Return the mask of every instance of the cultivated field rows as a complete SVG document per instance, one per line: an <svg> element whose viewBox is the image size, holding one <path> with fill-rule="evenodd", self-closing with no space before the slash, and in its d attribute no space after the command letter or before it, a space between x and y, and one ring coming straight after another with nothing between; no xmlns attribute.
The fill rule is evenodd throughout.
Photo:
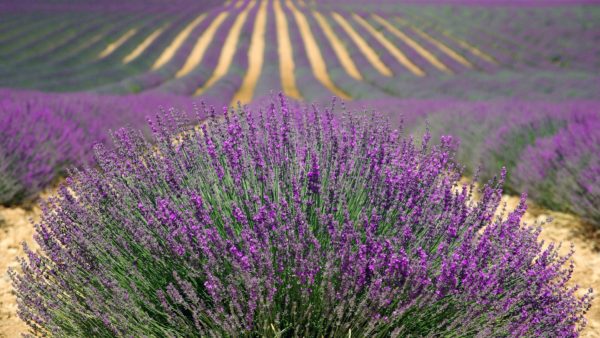
<svg viewBox="0 0 600 338"><path fill-rule="evenodd" d="M102 332L106 337L132 332L148 335L196 336L201 332L252 332L263 336L297 330L349 336L444 332L458 336L484 331L499 336L577 336L587 320L582 337L600 337L600 304L589 296L588 288L600 290L600 72L600 7L557 1L548 6L529 0L509 4L499 0L396 1L274 0L128 0L75 0L0 2L0 320L0 337L12 337L33 330L81 335ZM475 192L457 184L466 175L491 184ZM364 296L363 285L376 305L359 308L346 300ZM510 213L502 220L493 217L498 201L506 202ZM256 290L279 293L275 301L258 300ZM50 212L40 209L50 194L59 198L50 202ZM350 320L343 319L331 306L349 311ZM524 192L529 200L527 212L517 196ZM540 244L531 224L541 224ZM12 287L7 268L17 268ZM296 304L309 305L298 318ZM28 252L22 241L41 251ZM557 252L549 242L562 243ZM385 302L402 294L397 303ZM69 188L56 189L60 181Z"/></svg>
<svg viewBox="0 0 600 338"><path fill-rule="evenodd" d="M162 91L180 95L204 96L221 100L250 102L252 98L268 95L271 90L281 90L291 97L313 100L335 95L345 99L358 99L366 97L409 96L423 87L439 86L438 92L444 92L444 86L465 87L456 75L476 83L497 72L510 72L519 83L519 73L565 68L574 72L563 77L584 88L597 79L582 77L580 72L599 67L596 47L582 53L581 46L574 45L560 46L568 55L551 55L558 45L547 30L521 32L518 25L531 22L551 24L560 17L548 19L542 9L518 15L512 12L501 12L488 28L486 18L475 10L449 8L459 15L445 15L443 10L405 7L374 11L339 8L331 11L328 7L287 0L244 1L239 0L208 8L201 12L183 11L164 14L119 11L77 15L53 14L37 19L42 13L31 13L21 26L0 35L0 84L55 91L91 89L109 93ZM555 31L561 35L585 34L591 39L598 34L594 18L598 13L567 12L577 23ZM515 24L497 28L508 17L515 19ZM401 84L403 80L411 80L411 85Z"/></svg>

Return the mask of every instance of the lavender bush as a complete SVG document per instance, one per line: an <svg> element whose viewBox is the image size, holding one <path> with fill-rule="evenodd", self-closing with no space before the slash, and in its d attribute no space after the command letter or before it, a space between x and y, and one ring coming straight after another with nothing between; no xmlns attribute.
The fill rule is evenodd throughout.
<svg viewBox="0 0 600 338"><path fill-rule="evenodd" d="M150 143L137 132L125 129L115 132L115 151L97 145L95 152L99 169L76 171L56 197L48 200L35 237L42 250L36 253L26 248L27 258L21 260L22 273L10 272L19 297L19 315L31 328L32 334L68 336L345 336L547 336L574 337L585 324L584 314L590 303L590 292L578 298L575 288L568 285L573 266L565 265L572 253L561 257L555 244L543 247L538 241L539 229L520 225L526 199L504 219L493 217L501 200L503 175L483 187L477 199L473 186L459 186L460 173L449 149L451 138L443 137L440 145L431 145L428 133L419 145L389 127L382 117L346 115L334 119L332 109L291 107L283 98L260 109L226 112L223 119L213 118L203 127L189 130L186 118L174 112L158 118L152 125L155 143Z"/></svg>

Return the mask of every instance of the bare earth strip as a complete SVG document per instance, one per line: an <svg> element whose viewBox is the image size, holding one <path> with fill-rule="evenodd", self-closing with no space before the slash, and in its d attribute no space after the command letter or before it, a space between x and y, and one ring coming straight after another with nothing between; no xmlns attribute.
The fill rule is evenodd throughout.
<svg viewBox="0 0 600 338"><path fill-rule="evenodd" d="M430 23L433 27L433 29L447 37L449 39L453 41L472 54L494 65L498 65L498 62L489 54L482 51L477 47L470 43L465 40L456 37L448 31L432 23ZM421 19L424 20L426 19Z"/></svg>
<svg viewBox="0 0 600 338"><path fill-rule="evenodd" d="M466 41L455 37L448 32L444 30L439 31L450 39L454 41L462 47L469 51L473 54L495 65L499 64L498 63L493 57L488 54L483 52L479 49L473 45Z"/></svg>
<svg viewBox="0 0 600 338"><path fill-rule="evenodd" d="M438 69L449 74L454 73L434 55L424 48L418 43L405 34L401 31L395 27L389 22L377 14L372 14L373 18L382 25L390 32L416 51L418 53L431 64Z"/></svg>
<svg viewBox="0 0 600 338"><path fill-rule="evenodd" d="M267 0L262 0L257 14L250 45L248 52L248 69L241 86L232 99L232 104L236 104L239 100L242 104L249 103L253 98L255 89L263 67L265 48L265 37L267 22Z"/></svg>
<svg viewBox="0 0 600 338"><path fill-rule="evenodd" d="M302 97L296 85L295 74L295 65L293 57L293 48L290 41L288 24L286 16L281 6L280 0L274 0L273 5L275 16L277 31L277 39L279 59L281 82L283 92L288 96L295 99L301 99Z"/></svg>
<svg viewBox="0 0 600 338"><path fill-rule="evenodd" d="M359 24L366 30L393 55L395 59L412 73L415 75L420 77L425 76L425 72L411 61L402 51L385 37L382 33L378 31L364 19L360 16L356 14L351 15L355 21Z"/></svg>
<svg viewBox="0 0 600 338"><path fill-rule="evenodd" d="M30 211L20 208L0 208L0 219L4 219L0 224L0 337L19 337L21 333L25 333L27 328L16 316L17 304L6 270L9 267L17 267L16 257L24 255L20 243L24 241L33 244L33 227L29 220L39 221L40 207L35 207ZM582 223L577 217L567 214L545 210L531 205L523 220L529 224L545 221L548 217L552 217L553 221L544 225L541 235L541 239L554 242L563 242L563 253L567 252L569 247L568 243L574 243L576 251L573 257L575 268L573 276L573 282L581 286L583 292L589 287L593 287L596 293L600 288L600 261L600 254L594 247L594 243L589 237L589 228ZM589 322L581 336L587 338L600 337L600 301L597 296L590 311L586 316ZM515 208L519 201L518 197L505 195L504 200L507 204L509 211Z"/></svg>
<svg viewBox="0 0 600 338"><path fill-rule="evenodd" d="M373 67L381 74L388 77L392 77L393 73L390 68L387 67L379 57L376 51L372 49L369 45L356 31L343 16L338 13L334 12L332 14L333 18L340 26L350 38L356 45L361 52L366 58Z"/></svg>
<svg viewBox="0 0 600 338"><path fill-rule="evenodd" d="M306 18L302 12L297 9L291 0L287 0L286 3L288 7L292 12L299 28L300 32L314 76L319 81L328 89L337 96L347 100L352 98L341 89L335 85L329 76L324 58L310 29L310 26Z"/></svg>
<svg viewBox="0 0 600 338"><path fill-rule="evenodd" d="M20 208L10 208L6 209L0 208L0 337L19 337L27 331L27 326L16 316L17 308L16 297L13 291L10 279L7 273L7 269L11 267L15 268L19 265L15 258L24 255L21 243L25 241L32 247L37 247L33 245L33 237L34 229L29 220L39 221L40 209L36 207L30 211Z"/></svg>
<svg viewBox="0 0 600 338"><path fill-rule="evenodd" d="M254 7L257 1L253 0L238 16L233 24L229 33L224 43L219 59L218 63L212 75L207 82L195 91L194 96L200 95L209 88L226 74L233 60L237 47L242 28L247 19L250 9Z"/></svg>
<svg viewBox="0 0 600 338"><path fill-rule="evenodd" d="M202 60L218 29L229 15L229 12L226 11L221 13L215 18L198 39L193 49L189 55L185 63L179 71L177 72L175 77L178 78L182 77L188 74L202 62Z"/></svg>
<svg viewBox="0 0 600 338"><path fill-rule="evenodd" d="M206 15L205 13L199 16L195 19L189 24L177 35L173 41L163 52L153 65L151 70L155 70L161 67L167 63L172 59L176 52L181 46L191 33L196 26L202 22L205 19Z"/></svg>
<svg viewBox="0 0 600 338"><path fill-rule="evenodd" d="M106 57L111 54L122 45L137 32L137 28L132 28L134 29L131 29L118 39L114 42L109 44L99 55L98 58L102 58Z"/></svg>
<svg viewBox="0 0 600 338"><path fill-rule="evenodd" d="M134 60L138 57L157 39L167 27L169 25L167 24L157 29L151 34L129 54L123 58L123 63L128 63Z"/></svg>
<svg viewBox="0 0 600 338"><path fill-rule="evenodd" d="M348 74L348 75L357 80L362 80L363 78L357 67L353 61L349 53L342 42L339 38L335 33L332 28L327 21L325 17L315 10L314 9L312 13L322 30L325 35L332 46L335 53L344 69Z"/></svg>
<svg viewBox="0 0 600 338"><path fill-rule="evenodd" d="M434 45L440 50L454 60L468 68L474 68L472 64L465 58L441 42L418 28L411 25L404 20L400 18L396 18L396 21L403 25L407 26L418 35L422 38Z"/></svg>

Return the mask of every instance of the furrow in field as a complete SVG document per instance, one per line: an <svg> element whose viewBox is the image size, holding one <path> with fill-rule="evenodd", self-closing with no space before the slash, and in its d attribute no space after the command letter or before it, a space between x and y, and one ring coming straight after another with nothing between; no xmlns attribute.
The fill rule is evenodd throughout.
<svg viewBox="0 0 600 338"><path fill-rule="evenodd" d="M498 65L497 60L489 54L483 51L471 43L463 39L457 37L449 31L430 22L431 25L433 25L433 29L443 35L451 41L452 41L470 53L476 56L485 61L494 65ZM421 18L422 21L430 21L429 19Z"/></svg>
<svg viewBox="0 0 600 338"><path fill-rule="evenodd" d="M248 52L248 69L244 78L241 86L232 99L232 104L236 104L239 100L242 104L249 103L253 98L255 89L263 67L265 50L265 37L267 22L267 8L268 0L262 0L255 20L251 42Z"/></svg>
<svg viewBox="0 0 600 338"><path fill-rule="evenodd" d="M91 17L82 15L81 17L77 17L69 16L57 22L52 22L49 24L41 27L21 36L9 42L2 43L2 48L7 47L6 51L1 54L0 57L7 57L12 62L16 61L22 57L24 53L29 53L41 44L46 44L52 41L56 37L69 30L77 27L88 21L93 20Z"/></svg>
<svg viewBox="0 0 600 338"><path fill-rule="evenodd" d="M312 13L318 24L331 45L336 55L345 71L353 78L357 80L363 80L362 76L351 57L348 51L342 42L339 38L335 33L327 21L318 11L314 10L313 9Z"/></svg>
<svg viewBox="0 0 600 338"><path fill-rule="evenodd" d="M243 5L245 1L244 0L240 0L236 3L235 8L238 9Z"/></svg>
<svg viewBox="0 0 600 338"><path fill-rule="evenodd" d="M286 95L295 99L301 99L302 97L296 85L295 73L295 66L293 56L293 47L290 40L288 24L286 16L281 5L280 0L274 0L273 5L275 16L277 31L277 38L279 61L280 68L281 84L283 91Z"/></svg>
<svg viewBox="0 0 600 338"><path fill-rule="evenodd" d="M515 40L519 38L514 36L507 38L504 34L500 34L493 29L488 29L486 21L477 21L468 19L457 22L454 20L441 20L433 15L429 14L424 16L417 16L421 21L431 25L439 32L472 54L489 63L495 65L502 64L516 66L521 66L521 61L533 63L537 65L539 60L535 60L535 47L530 44L523 45ZM460 29L464 34L471 30L478 33L474 36L470 36L468 40L457 37L455 31L450 31L441 27L449 24L451 27ZM483 46L494 53L485 52L480 48ZM527 48L526 56L520 52ZM478 47L477 43L482 43ZM529 57L533 57L532 61Z"/></svg>
<svg viewBox="0 0 600 338"><path fill-rule="evenodd" d="M37 24L37 20L30 14L15 15L8 12L0 14L0 42L4 40L8 36L10 36L14 34L18 34L25 30L30 28L26 25Z"/></svg>
<svg viewBox="0 0 600 338"><path fill-rule="evenodd" d="M120 38L113 42L108 45L104 50L99 53L98 58L104 58L110 55L111 54L122 45L138 31L138 29L136 28L132 28L123 35Z"/></svg>
<svg viewBox="0 0 600 338"><path fill-rule="evenodd" d="M37 43L27 50L20 53L25 57L21 60L24 62L28 62L28 60L42 60L44 63L50 59L54 59L55 54L52 52L56 50L56 46L69 47L74 44L77 45L80 41L82 32L96 32L102 28L105 23L114 18L100 17L86 19L83 23L78 23L67 29L61 34L52 37L48 37L44 43Z"/></svg>
<svg viewBox="0 0 600 338"><path fill-rule="evenodd" d="M129 76L123 76L121 71L121 75L113 76L116 80L111 82L107 82L97 89L100 91L113 93L134 92L140 92L153 89L161 91L172 91L165 88L173 85L173 82L181 83L182 78L177 81L173 81L175 74L185 62L190 53L194 47L198 38L210 23L210 20L205 19L192 29L189 36L188 36L169 61L158 69L152 69L153 65L164 52L166 48L172 44L174 39L193 21L200 15L195 10L194 12L182 13L178 16L168 18L164 18L166 22L172 23L160 36L136 61L136 67L128 69ZM208 18L214 18L227 7L218 6L212 8L205 12L201 12ZM197 86L190 84L188 91L184 95L191 95ZM211 54L210 50L204 58L203 64Z"/></svg>
<svg viewBox="0 0 600 338"><path fill-rule="evenodd" d="M24 80L29 81L35 80L38 83L42 83L45 78L51 74L61 73L60 78L64 78L66 70L72 71L75 64L84 62L84 60L98 60L98 54L108 43L110 36L121 35L133 26L139 23L144 14L136 15L124 15L126 14L108 19L105 17L98 20L90 20L91 25L85 26L74 36L70 36L65 40L58 40L48 48L44 48L44 53L35 53L15 64L12 71L12 78L15 84L19 83Z"/></svg>
<svg viewBox="0 0 600 338"><path fill-rule="evenodd" d="M59 45L55 45L52 50L48 51L47 54L53 54L53 60L47 63L43 56L39 59L42 63L41 67L46 67L46 64L52 64L52 67L47 67L57 69L60 64L61 67L72 68L75 64L80 65L89 62L95 62L99 60L97 57L98 53L105 49L112 36L121 35L138 25L146 19L147 15L143 14L134 16L125 14L123 20L120 16L117 20L108 21L105 17L99 24L82 31L75 37L63 42Z"/></svg>
<svg viewBox="0 0 600 338"><path fill-rule="evenodd" d="M295 20L294 15L288 6L282 0L282 7L286 16L289 20L289 35L290 41L293 47L293 57L295 61L294 67L294 72L297 86L304 100L314 102L321 102L330 100L333 95L330 90L326 87L314 76L310 62L306 45L304 44L300 29Z"/></svg>
<svg viewBox="0 0 600 338"><path fill-rule="evenodd" d="M43 78L47 79L44 83L45 88L52 87L61 88L61 90L74 90L71 88L76 88L83 89L92 88L112 82L116 82L137 72L140 71L139 63L134 67L126 65L120 62L128 54L145 38L158 27L165 24L165 21L173 21L171 17L156 20L156 18L149 18L145 14L144 19L147 23L142 26L133 38L129 39L127 43L123 45L116 50L108 57L101 59L84 58L83 60L73 60L65 59L62 64L66 67L62 69L57 69L53 74L65 74L65 76L57 76L49 74ZM95 56L97 46L92 46L80 56L89 55L91 51ZM141 64L146 66L152 63L147 62L143 56ZM137 25L141 24L140 20L133 20ZM129 27L121 27L119 30L129 29ZM114 34L108 34L108 36L114 36ZM102 47L106 43L100 43ZM65 65L70 63L72 66Z"/></svg>
<svg viewBox="0 0 600 338"><path fill-rule="evenodd" d="M392 77L393 73L390 68L385 65L381 60L379 56L375 50L371 48L367 42L359 35L345 18L341 15L339 13L333 12L332 15L333 18L340 26L350 38L374 68L381 74L388 77Z"/></svg>
<svg viewBox="0 0 600 338"><path fill-rule="evenodd" d="M18 49L13 51L10 63L12 64L13 71L18 71L23 74L23 69L18 69L20 65L25 65L28 73L35 64L30 61L41 60L44 62L48 60L53 56L52 53L58 50L57 46L64 46L78 37L80 31L94 30L108 20L105 18L85 18L83 23L79 20L59 31L53 34L36 39Z"/></svg>
<svg viewBox="0 0 600 338"><path fill-rule="evenodd" d="M225 74L215 82L212 86L202 93L203 100L206 104L218 107L222 106L231 102L233 97L241 86L245 75L249 67L248 62L248 52L250 48L252 32L260 5L255 5L252 1L252 7L248 13L248 16L241 29L241 33L236 46L230 66ZM221 50L219 48L215 54L215 64L211 67L207 65L196 72L199 76L195 78L193 89L198 88L198 84L203 84L212 74L219 60ZM229 29L224 30L220 41L224 42L229 33Z"/></svg>
<svg viewBox="0 0 600 338"><path fill-rule="evenodd" d="M250 9L256 5L256 1L253 0L238 16L232 26L223 46L219 59L219 61L211 77L199 88L194 92L194 96L200 95L226 74L233 60L237 47L242 28L247 19Z"/></svg>
<svg viewBox="0 0 600 338"><path fill-rule="evenodd" d="M361 26L373 36L387 51L401 64L411 72L415 75L420 77L425 76L425 72L411 61L400 49L391 42L380 32L376 30L376 29L360 16L356 14L352 14L353 19Z"/></svg>
<svg viewBox="0 0 600 338"><path fill-rule="evenodd" d="M488 71L496 68L497 64L489 62L477 56L463 46L457 43L456 41L441 33L442 26L436 24L416 16L409 18L401 18L415 27L423 31L429 35L435 38L459 54L466 59L473 65L474 69ZM498 61L497 55L495 55L494 60Z"/></svg>
<svg viewBox="0 0 600 338"><path fill-rule="evenodd" d="M383 26L392 34L398 38L414 50L431 64L439 70L449 74L454 73L434 55L404 33L398 29L385 19L377 14L372 14L372 17L379 23Z"/></svg>
<svg viewBox="0 0 600 338"><path fill-rule="evenodd" d="M468 68L474 68L473 64L461 55L440 41L436 39L430 35L400 18L396 18L396 21L405 26L407 26L414 32L422 38L428 42L433 45L452 59Z"/></svg>
<svg viewBox="0 0 600 338"><path fill-rule="evenodd" d="M216 33L218 29L229 15L229 11L224 11L219 14L211 23L198 39L193 49L182 68L176 73L175 77L180 78L188 74L200 64Z"/></svg>
<svg viewBox="0 0 600 338"><path fill-rule="evenodd" d="M167 24L157 29L152 33L140 44L136 47L133 51L123 58L123 63L128 63L134 60L140 56L160 35L164 32L169 24Z"/></svg>
<svg viewBox="0 0 600 338"><path fill-rule="evenodd" d="M63 13L63 14L42 15L42 17L38 17L42 14L33 15L31 22L19 20L19 24L18 27L12 27L8 30L0 33L3 36L0 40L0 59L8 55L6 54L17 52L28 45L35 44L36 41L40 41L40 37L45 36L59 26L66 24L72 20L72 15ZM90 18L87 17L83 17L83 22ZM19 18L21 16L14 16Z"/></svg>
<svg viewBox="0 0 600 338"><path fill-rule="evenodd" d="M313 30L313 34L318 45L320 46L321 52L326 62L329 75L334 82L354 99L374 98L378 98L386 96L380 90L369 81L366 72L377 73L369 70L370 65L364 68L360 67L358 62L363 61L364 57L359 53L357 60L351 60L355 67L363 72L360 79L354 78L348 74L336 52L326 36L323 30L318 28L320 26L314 15L310 14L312 11L306 8L305 15L308 20L311 27L317 27ZM346 41L338 40L343 46L348 56L352 59L350 46L343 45ZM334 29L332 25L326 18L322 16L333 32L340 38L338 34Z"/></svg>
<svg viewBox="0 0 600 338"><path fill-rule="evenodd" d="M269 5L267 7L267 23L265 35L265 42L266 40L263 65L260 77L257 83L254 93L253 102L269 97L274 93L283 92L281 85L281 78L279 70L279 54L277 42L277 33L278 35L273 5L273 1L269 1Z"/></svg>
<svg viewBox="0 0 600 338"><path fill-rule="evenodd" d="M441 33L446 36L451 40L455 41L458 44L463 48L467 50L473 54L490 63L497 65L498 63L493 57L477 48L477 47L466 41L453 36L453 35L448 32L444 30L440 30Z"/></svg>
<svg viewBox="0 0 600 338"><path fill-rule="evenodd" d="M314 38L307 20L303 13L298 10L291 0L287 0L286 3L288 7L292 12L294 16L300 32L307 54L314 77L333 93L343 99L351 99L351 97L341 89L335 85L329 76L326 65L319 48Z"/></svg>
<svg viewBox="0 0 600 338"><path fill-rule="evenodd" d="M175 38L169 46L165 49L152 66L152 70L155 70L161 67L170 61L178 50L188 37L196 26L202 22L205 19L206 15L205 13L200 15L184 28Z"/></svg>
<svg viewBox="0 0 600 338"><path fill-rule="evenodd" d="M3 37L0 40L0 51L3 55L10 53L37 38L41 34L45 34L54 27L68 23L72 16L66 15L57 15L50 17L34 18L31 22L23 23L19 23L17 30L12 26L10 30L6 30L2 32Z"/></svg>

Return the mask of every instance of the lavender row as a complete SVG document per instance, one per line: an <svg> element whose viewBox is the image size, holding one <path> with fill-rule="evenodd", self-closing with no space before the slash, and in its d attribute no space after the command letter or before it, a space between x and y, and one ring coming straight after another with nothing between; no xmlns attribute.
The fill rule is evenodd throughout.
<svg viewBox="0 0 600 338"><path fill-rule="evenodd" d="M425 121L430 121L434 135L454 135L460 145L459 158L472 176L478 171L485 178L491 178L502 166L508 169L507 190L513 193L527 191L536 202L552 209L574 213L594 224L600 225L598 202L600 197L600 183L598 179L600 152L598 147L600 111L600 101L568 100L562 102L542 101L503 100L472 102L449 99L441 100L411 100L386 99L350 103L353 110L376 109L390 116L391 121L397 124L404 121L408 129L415 132L423 131Z"/></svg>
<svg viewBox="0 0 600 338"><path fill-rule="evenodd" d="M514 184L530 191L533 198L540 201L545 205L569 211L579 215L595 225L600 225L600 109L596 108L596 114L580 115L572 116L563 128L553 135L536 139L534 143L525 148L515 169L513 177Z"/></svg>
<svg viewBox="0 0 600 338"><path fill-rule="evenodd" d="M25 92L2 89L0 93L0 204L12 204L30 200L60 176L65 175L68 168L92 164L92 146L97 142L107 142L109 131L123 126L142 127L146 124L145 116L153 114L159 109L162 102L168 102L188 111L192 110L192 100L165 95L145 95L116 97L87 94L47 94L35 92Z"/></svg>

